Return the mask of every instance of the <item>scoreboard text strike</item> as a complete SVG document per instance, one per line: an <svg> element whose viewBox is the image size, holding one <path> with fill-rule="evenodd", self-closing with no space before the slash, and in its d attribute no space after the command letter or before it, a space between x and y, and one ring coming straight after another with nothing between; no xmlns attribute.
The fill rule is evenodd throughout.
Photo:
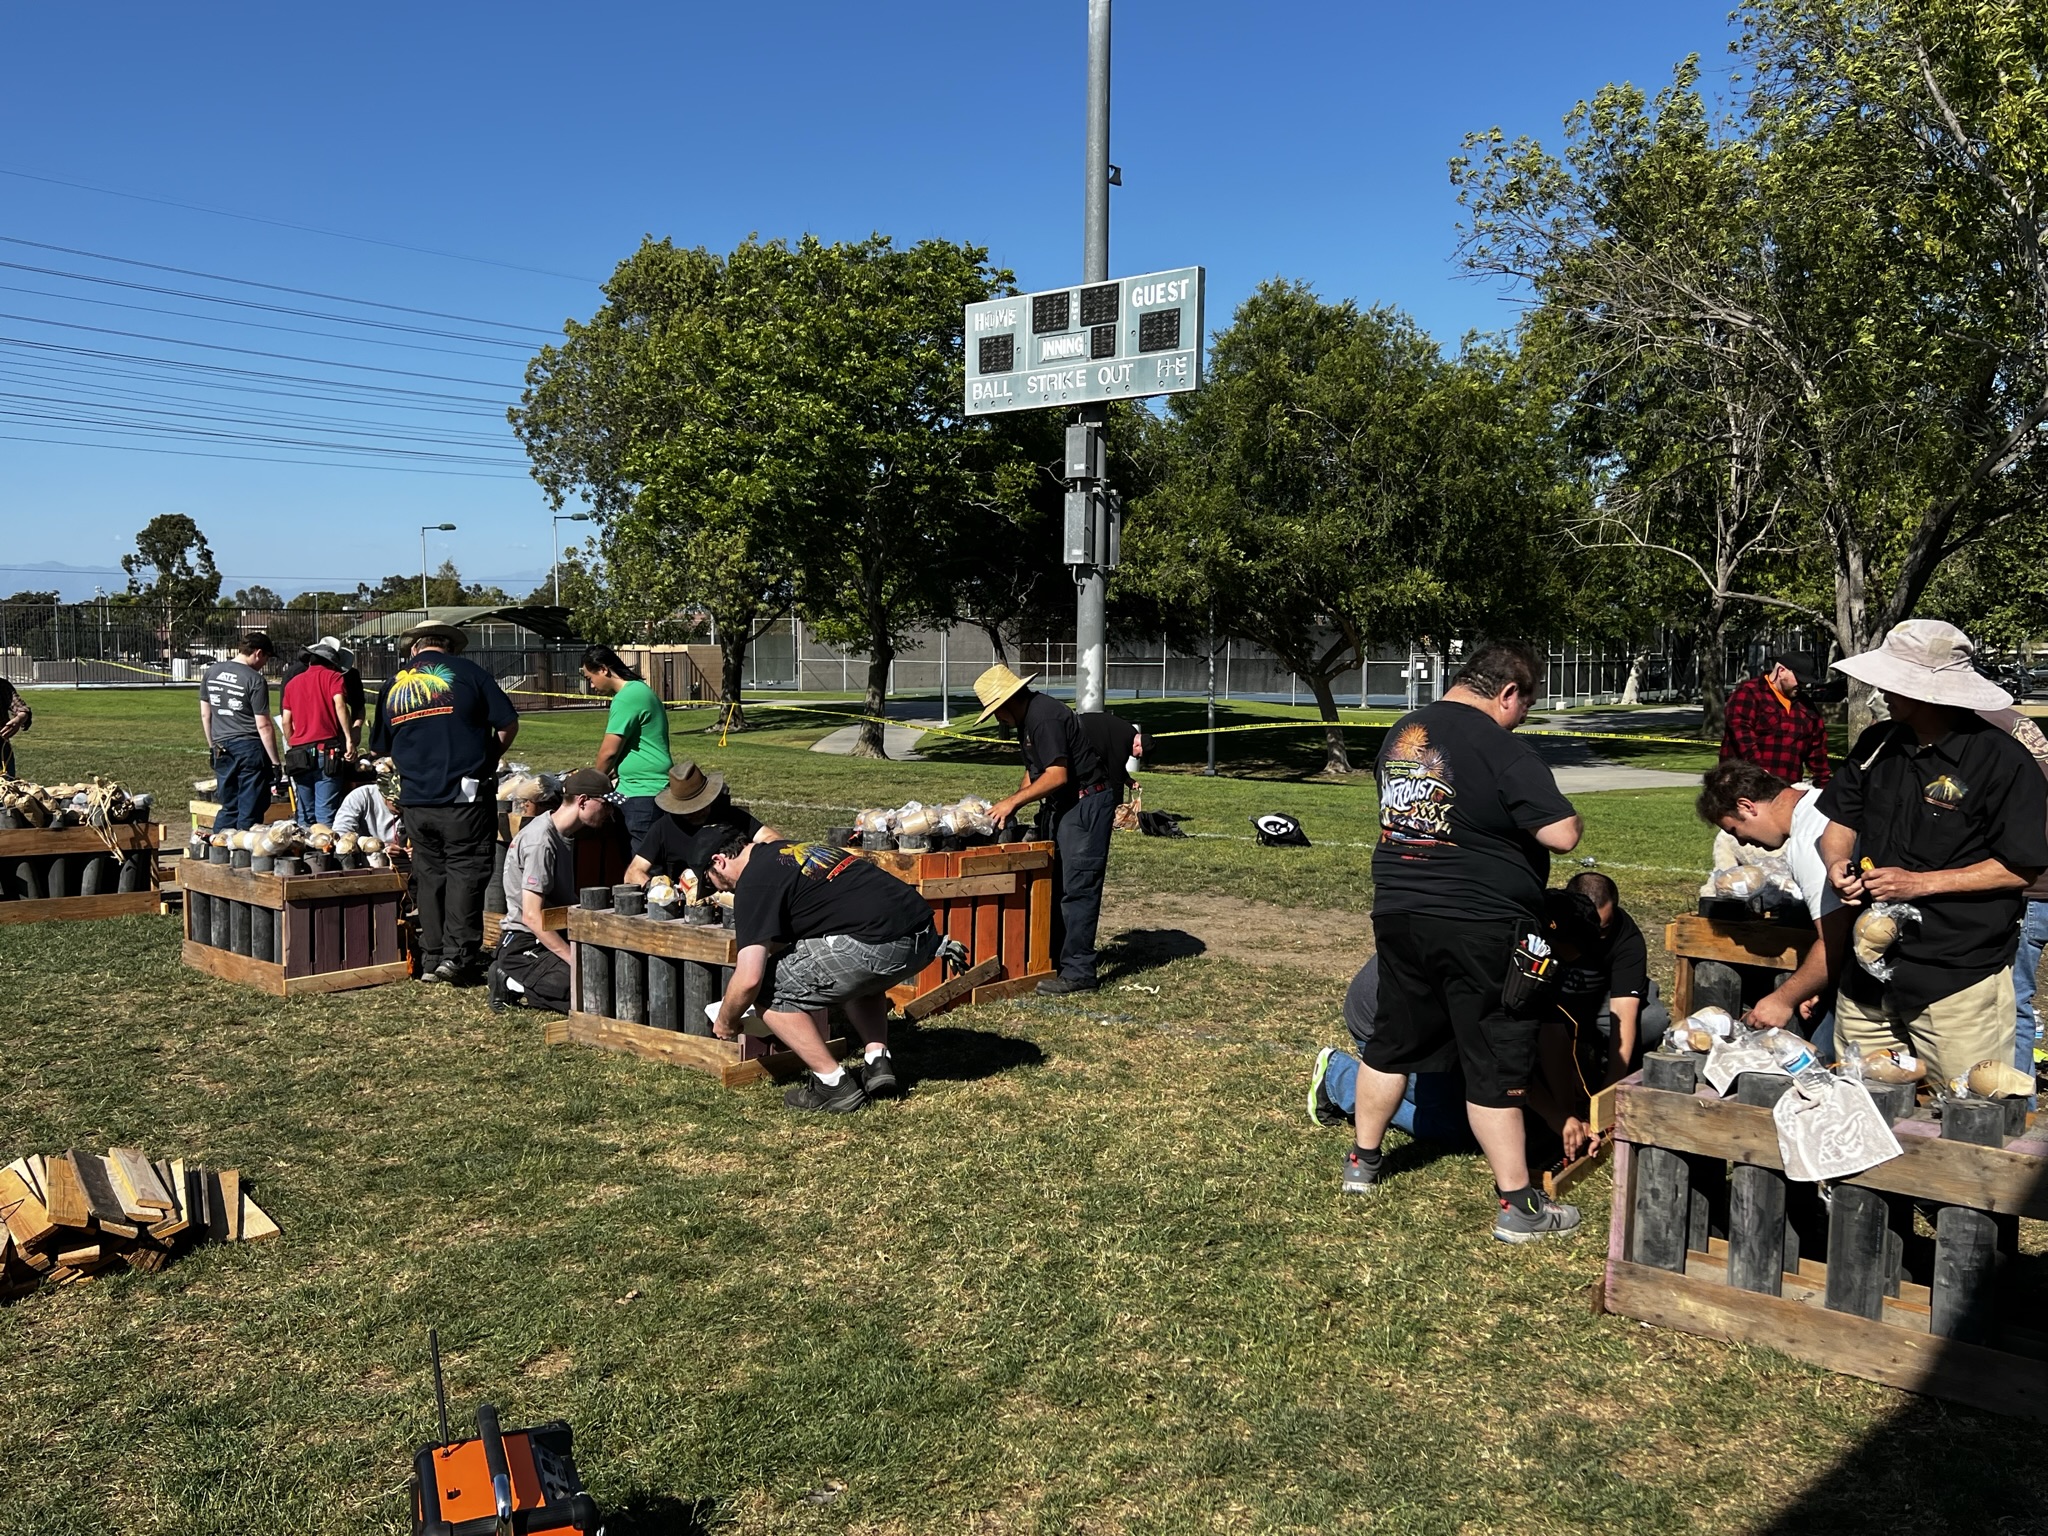
<svg viewBox="0 0 2048 1536"><path fill-rule="evenodd" d="M1200 384L1203 332L1203 268L1192 267L981 302L966 307L966 409L968 416L1020 409L1067 406L1193 390Z"/></svg>

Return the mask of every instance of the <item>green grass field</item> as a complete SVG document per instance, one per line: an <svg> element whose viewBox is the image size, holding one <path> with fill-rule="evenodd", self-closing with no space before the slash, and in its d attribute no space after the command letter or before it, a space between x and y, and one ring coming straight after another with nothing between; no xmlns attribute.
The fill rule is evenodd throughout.
<svg viewBox="0 0 2048 1536"><path fill-rule="evenodd" d="M1310 1126L1301 1099L1313 1050L1340 1037L1341 979L1112 943L1109 988L1080 1007L1038 999L953 1012L901 1040L909 1098L847 1121L797 1120L769 1089L723 1090L705 1076L575 1048L544 1048L534 1016L490 1017L479 993L402 986L281 1002L182 969L168 919L0 927L0 1151L131 1144L243 1169L285 1232L267 1245L197 1249L160 1275L120 1274L0 1306L0 1436L14 1453L0 1530L28 1533L402 1532L411 1450L434 1434L425 1334L440 1327L454 1414L492 1399L511 1425L564 1416L614 1532L1801 1531L2040 1529L2027 1426L1900 1396L1756 1351L1592 1315L1586 1300L1606 1245L1606 1176L1580 1186L1588 1222L1574 1238L1517 1250L1490 1242L1484 1165L1395 1149L1397 1176L1370 1202L1339 1200L1341 1134ZM1192 813L1189 842L1118 838L1105 933L1117 933L1116 904L1160 892L1251 899L1366 922L1371 786L1313 782L1264 745L1248 779L1158 774L1147 803ZM678 737L789 830L818 831L853 806L1006 788L1017 770L1002 750L909 765L834 760L787 744L814 726L772 718L744 738ZM45 780L110 770L178 816L205 764L189 694L39 693L22 769ZM1705 844L1682 789L1587 796L1588 850L1614 871L1647 930L1684 904ZM589 759L595 715L528 718L519 752L549 768ZM1245 818L1268 808L1299 814L1319 845L1302 853L1255 848Z"/></svg>

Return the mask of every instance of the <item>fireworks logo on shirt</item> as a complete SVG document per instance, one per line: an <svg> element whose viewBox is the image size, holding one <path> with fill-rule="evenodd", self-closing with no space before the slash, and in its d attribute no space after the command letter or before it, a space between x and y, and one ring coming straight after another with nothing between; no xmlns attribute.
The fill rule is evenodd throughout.
<svg viewBox="0 0 2048 1536"><path fill-rule="evenodd" d="M788 843L781 845L780 853L793 861L804 878L829 882L856 861L856 856L842 848L826 843Z"/></svg>
<svg viewBox="0 0 2048 1536"><path fill-rule="evenodd" d="M453 713L454 680L452 670L442 663L429 663L423 666L402 668L396 675L385 698L385 707L390 713L391 724L395 727L423 718Z"/></svg>
<svg viewBox="0 0 2048 1536"><path fill-rule="evenodd" d="M1380 772L1381 842L1405 850L1422 850L1450 842L1450 814L1456 797L1452 773L1442 754L1430 745L1426 728L1418 724L1403 729L1392 743Z"/></svg>
<svg viewBox="0 0 2048 1536"><path fill-rule="evenodd" d="M1939 808L1952 809L1960 805L1968 792L1966 784L1944 773L1923 786L1923 799L1929 804Z"/></svg>

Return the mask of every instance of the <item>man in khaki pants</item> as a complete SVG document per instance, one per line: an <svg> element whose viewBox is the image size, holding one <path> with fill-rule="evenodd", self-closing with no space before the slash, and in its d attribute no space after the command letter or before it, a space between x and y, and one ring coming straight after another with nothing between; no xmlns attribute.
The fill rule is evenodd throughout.
<svg viewBox="0 0 2048 1536"><path fill-rule="evenodd" d="M1974 712L2009 708L2010 696L1975 670L1973 645L1962 632L1940 621L1910 620L1895 626L1879 649L1835 663L1837 669L1880 690L1891 718L1866 730L1819 799L1819 809L1831 822L1818 841L1830 880L1846 905L1904 901L1918 910L1884 958L1892 973L1882 982L1854 962L1843 965L1837 1011L1837 1047L1865 1052L1898 1045L1923 1058L1934 1080L1946 1080L1987 1059L2010 1063L2014 1054L2015 1008L2012 972L2027 885L2048 865L2048 789L2030 754L2014 738Z"/></svg>

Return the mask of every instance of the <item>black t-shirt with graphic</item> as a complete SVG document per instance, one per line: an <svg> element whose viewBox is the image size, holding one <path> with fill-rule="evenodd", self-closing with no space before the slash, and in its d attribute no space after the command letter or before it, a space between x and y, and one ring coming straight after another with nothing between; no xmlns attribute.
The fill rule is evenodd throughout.
<svg viewBox="0 0 2048 1536"><path fill-rule="evenodd" d="M1532 836L1536 829L1570 817L1574 811L1535 752L1473 706L1439 700L1403 717L1387 734L1377 763L1381 832L1372 860L1376 912L1400 912L1465 919L1496 919L1540 915L1550 856Z"/></svg>
<svg viewBox="0 0 2048 1536"><path fill-rule="evenodd" d="M925 930L932 922L931 907L915 889L857 854L823 843L756 844L735 889L735 941L741 948L843 934L871 943L883 943Z"/></svg>
<svg viewBox="0 0 2048 1536"><path fill-rule="evenodd" d="M401 806L428 807L473 803L483 791L479 787L495 767L499 751L495 733L517 722L516 710L496 680L481 667L459 656L427 649L406 661L380 694L371 750L394 758L401 780Z"/></svg>
<svg viewBox="0 0 2048 1536"><path fill-rule="evenodd" d="M633 851L636 857L647 860L651 873L676 878L685 869L708 870L715 855L735 834L753 838L763 824L744 809L733 805L728 797L723 796L703 813L703 821L692 827L670 812L661 814Z"/></svg>

